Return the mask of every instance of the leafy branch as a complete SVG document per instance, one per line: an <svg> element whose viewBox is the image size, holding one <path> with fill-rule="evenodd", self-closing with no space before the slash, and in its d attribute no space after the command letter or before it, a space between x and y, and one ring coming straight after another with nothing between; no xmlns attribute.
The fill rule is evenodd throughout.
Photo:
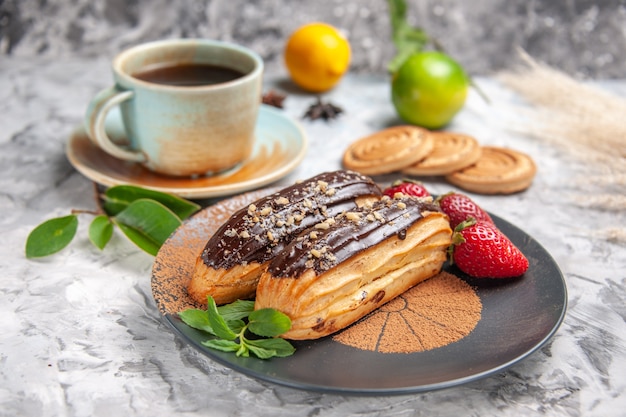
<svg viewBox="0 0 626 417"><path fill-rule="evenodd" d="M112 237L116 225L128 239L149 254L156 255L160 247L176 228L180 226L185 219L200 209L200 205L173 195L130 185L121 185L108 188L103 194L97 193L98 210L72 210L71 214L47 220L31 231L26 242L25 253L28 258L49 256L65 248L76 235L79 215L95 215L90 224L88 233L90 241L102 251Z"/></svg>
<svg viewBox="0 0 626 417"><path fill-rule="evenodd" d="M426 32L422 29L418 27L412 27L407 20L407 5L405 0L388 0L389 11L392 33L392 40L396 48L396 54L388 65L388 71L392 74L396 72L408 57L414 53L422 51L429 42L433 42Z"/></svg>
<svg viewBox="0 0 626 417"><path fill-rule="evenodd" d="M292 355L296 349L287 341L277 337L291 329L291 321L288 316L274 309L268 308L254 310L254 301L237 300L233 303L217 307L213 297L207 296L207 310L195 309L188 309L179 313L179 317L189 326L215 337L202 342L205 347L227 352L234 352L238 356L249 357L251 353L261 359L268 359L272 357L284 357Z"/></svg>
<svg viewBox="0 0 626 417"><path fill-rule="evenodd" d="M393 43L396 48L396 54L389 62L387 68L390 74L396 73L409 56L415 53L421 52L430 44L435 50L447 54L443 46L437 39L430 36L421 28L412 26L408 23L407 14L408 9L406 0L387 0L391 26ZM475 82L470 76L470 84L487 104L490 102L489 98Z"/></svg>

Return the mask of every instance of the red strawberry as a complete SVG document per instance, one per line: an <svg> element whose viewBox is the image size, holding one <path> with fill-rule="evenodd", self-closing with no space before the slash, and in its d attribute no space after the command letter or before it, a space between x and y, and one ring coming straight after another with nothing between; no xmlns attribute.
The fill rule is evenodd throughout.
<svg viewBox="0 0 626 417"><path fill-rule="evenodd" d="M453 235L453 242L450 248L451 260L464 272L473 277L480 278L507 278L520 276L525 273L529 265L527 258L521 252L494 224L486 221L477 221L471 219L458 225Z"/></svg>
<svg viewBox="0 0 626 417"><path fill-rule="evenodd" d="M402 193L409 196L424 197L430 196L430 194L421 182L416 181L408 179L404 179L396 181L389 187L384 190L383 194L392 198L393 198L396 193Z"/></svg>
<svg viewBox="0 0 626 417"><path fill-rule="evenodd" d="M441 196L437 200L438 203L443 212L447 214L450 220L450 224L453 229L460 223L467 220L471 217L479 221L485 221L493 223L493 221L487 212L477 205L472 199L465 195L452 192Z"/></svg>

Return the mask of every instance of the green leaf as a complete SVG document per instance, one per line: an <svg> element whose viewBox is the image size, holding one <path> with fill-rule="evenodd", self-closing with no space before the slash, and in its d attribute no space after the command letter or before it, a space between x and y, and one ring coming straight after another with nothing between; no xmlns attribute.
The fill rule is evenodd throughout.
<svg viewBox="0 0 626 417"><path fill-rule="evenodd" d="M147 199L156 201L162 204L183 220L200 209L200 205L174 195L130 185L121 185L108 188L103 195L103 204L104 210L111 216L116 216L136 200Z"/></svg>
<svg viewBox="0 0 626 417"><path fill-rule="evenodd" d="M252 352L253 354L261 359L268 359L272 357L276 356L276 351L272 349L265 349L265 348L252 345L248 344L247 346L248 350Z"/></svg>
<svg viewBox="0 0 626 417"><path fill-rule="evenodd" d="M246 340L249 350L254 353L258 357L264 359L271 357L284 357L292 355L295 351L295 348L286 340L279 338L272 338L268 339Z"/></svg>
<svg viewBox="0 0 626 417"><path fill-rule="evenodd" d="M237 333L233 332L221 315L219 313L216 306L214 299L210 296L208 296L207 310L209 322L216 336L228 340L234 340L238 337Z"/></svg>
<svg viewBox="0 0 626 417"><path fill-rule="evenodd" d="M152 200L144 199L140 199L133 202L115 216L113 220L127 237L140 248L153 255L156 255L160 247L166 240L182 222L172 211L160 203Z"/></svg>
<svg viewBox="0 0 626 417"><path fill-rule="evenodd" d="M408 24L407 19L407 6L405 0L388 0L389 13L392 30L392 40L396 48L396 54L392 60L388 63L388 71L392 74L396 72L408 57L414 53L422 51L431 40L425 31L418 27L413 27Z"/></svg>
<svg viewBox="0 0 626 417"><path fill-rule="evenodd" d="M89 228L89 238L93 244L101 250L103 249L110 240L112 236L113 232L113 224L110 220L107 215L97 215L92 221Z"/></svg>
<svg viewBox="0 0 626 417"><path fill-rule="evenodd" d="M228 320L230 321L225 321L229 329L234 333L239 334L243 334L243 333L247 326L245 322L242 320Z"/></svg>
<svg viewBox="0 0 626 417"><path fill-rule="evenodd" d="M289 356L295 352L295 348L286 340L277 338L267 339L249 339L244 335L249 331L263 337L272 337L286 332L291 326L291 320L281 312L270 308L254 311L254 301L245 300L238 300L232 303L218 307L212 297L207 296L207 310L188 309L178 313L182 320L189 326L209 333L219 338L201 342L205 346L227 352L235 352L236 356L249 357L251 352L259 358L264 359ZM247 316L249 322L244 321ZM256 333L251 329L256 328Z"/></svg>
<svg viewBox="0 0 626 417"><path fill-rule="evenodd" d="M212 328L210 324L208 316L207 311L199 309L188 309L178 313L179 316L184 323L193 328L215 335L215 333Z"/></svg>
<svg viewBox="0 0 626 417"><path fill-rule="evenodd" d="M265 309L256 310L249 314L249 318L248 329L253 333L260 336L269 337L274 337L283 334L291 328L291 321L289 317L283 313L274 309L268 308L263 308Z"/></svg>
<svg viewBox="0 0 626 417"><path fill-rule="evenodd" d="M254 311L254 301L248 300L236 300L235 302L225 305L223 305L217 308L219 313L226 321L242 319L249 316L247 315Z"/></svg>
<svg viewBox="0 0 626 417"><path fill-rule="evenodd" d="M236 353L237 356L249 357L249 353L250 351L245 343L240 343L238 351Z"/></svg>
<svg viewBox="0 0 626 417"><path fill-rule="evenodd" d="M27 239L25 249L26 257L31 258L42 257L50 255L59 251L67 246L75 236L78 225L78 219L76 215L70 215L48 220L41 224L31 231Z"/></svg>
<svg viewBox="0 0 626 417"><path fill-rule="evenodd" d="M227 352L237 352L240 348L239 343L233 341L220 339L212 339L201 342L201 344L207 347Z"/></svg>

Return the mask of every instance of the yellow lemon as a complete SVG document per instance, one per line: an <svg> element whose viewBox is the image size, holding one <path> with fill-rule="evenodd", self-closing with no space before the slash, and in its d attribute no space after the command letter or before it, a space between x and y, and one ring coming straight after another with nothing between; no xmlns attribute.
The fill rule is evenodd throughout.
<svg viewBox="0 0 626 417"><path fill-rule="evenodd" d="M296 30L289 38L284 51L285 64L293 81L302 88L311 92L322 92L330 89L338 82L349 67L351 51L349 43L336 28L328 24L315 22L303 26Z"/></svg>

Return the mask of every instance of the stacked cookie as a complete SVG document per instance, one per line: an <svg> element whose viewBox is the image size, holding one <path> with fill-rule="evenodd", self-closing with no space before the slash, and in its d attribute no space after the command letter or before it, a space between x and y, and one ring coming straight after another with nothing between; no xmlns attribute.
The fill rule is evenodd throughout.
<svg viewBox="0 0 626 417"><path fill-rule="evenodd" d="M351 144L345 152L343 158L343 164L345 168L367 175L379 175L398 172L411 176L442 176L449 182L468 191L484 194L508 194L521 191L529 187L536 173L536 166L529 156L521 152L505 148L489 146L481 146L476 139L471 136L459 133L440 131L431 131L420 127L408 125L391 127L359 139Z"/></svg>

